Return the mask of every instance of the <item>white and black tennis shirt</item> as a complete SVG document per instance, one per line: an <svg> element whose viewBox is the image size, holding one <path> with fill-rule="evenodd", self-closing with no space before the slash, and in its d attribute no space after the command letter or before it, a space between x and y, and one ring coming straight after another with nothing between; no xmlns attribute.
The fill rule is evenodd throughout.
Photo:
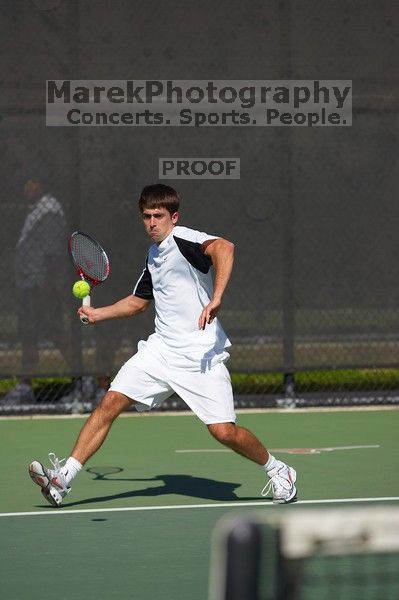
<svg viewBox="0 0 399 600"><path fill-rule="evenodd" d="M198 330L198 320L203 309L211 300L213 293L213 281L211 271L212 262L210 258L202 252L202 243L217 237L182 226L175 226L169 235L159 245L153 244L149 250L144 270L133 290L133 295L146 299L155 299L155 333L149 338L148 343L161 343L167 352L197 358L209 357L212 363L216 360L224 360L228 355L224 350L231 345L217 318L203 330Z"/></svg>

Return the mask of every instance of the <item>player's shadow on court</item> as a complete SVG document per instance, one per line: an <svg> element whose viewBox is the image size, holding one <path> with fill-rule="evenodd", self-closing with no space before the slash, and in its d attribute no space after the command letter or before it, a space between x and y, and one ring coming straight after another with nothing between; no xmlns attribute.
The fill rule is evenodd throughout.
<svg viewBox="0 0 399 600"><path fill-rule="evenodd" d="M141 497L150 498L166 495L177 495L202 499L220 501L240 501L259 500L259 496L253 497L238 497L234 491L241 486L241 483L235 483L188 475L176 474L160 474L150 478L126 478L107 476L121 472L123 469L116 467L99 468L93 467L87 470L87 471L95 475L94 481L161 482L159 486L148 486L138 490L131 490L116 494L88 498L74 502L62 503L65 507L110 501L112 500Z"/></svg>

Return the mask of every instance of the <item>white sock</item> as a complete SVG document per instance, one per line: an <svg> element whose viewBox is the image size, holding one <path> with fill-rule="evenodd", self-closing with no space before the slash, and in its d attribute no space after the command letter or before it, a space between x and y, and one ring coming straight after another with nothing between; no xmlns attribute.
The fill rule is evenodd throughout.
<svg viewBox="0 0 399 600"><path fill-rule="evenodd" d="M269 453L269 458L266 464L262 466L264 467L263 468L266 472L266 473L277 466L282 461L280 461L273 456L273 455Z"/></svg>
<svg viewBox="0 0 399 600"><path fill-rule="evenodd" d="M82 464L78 462L75 458L69 457L64 465L61 469L61 473L62 472L66 480L67 485L70 486L70 484L76 476L82 469Z"/></svg>

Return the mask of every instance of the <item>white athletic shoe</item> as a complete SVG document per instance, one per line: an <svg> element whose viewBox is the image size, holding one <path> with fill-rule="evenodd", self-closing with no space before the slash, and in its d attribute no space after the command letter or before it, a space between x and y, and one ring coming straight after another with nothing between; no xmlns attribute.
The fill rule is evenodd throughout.
<svg viewBox="0 0 399 600"><path fill-rule="evenodd" d="M29 474L33 482L41 487L41 491L44 497L52 506L56 507L60 506L65 496L69 493L71 489L66 482L65 477L61 471L61 463L66 459L59 460L54 453L49 453L49 459L55 469L48 469L42 465L39 461L33 461L29 467Z"/></svg>
<svg viewBox="0 0 399 600"><path fill-rule="evenodd" d="M273 495L273 503L278 503L282 504L295 502L297 498L297 491L295 486L296 478L296 471L291 467L283 463L281 463L268 472L269 480L265 487L263 489L261 493L263 497L267 496L272 489Z"/></svg>

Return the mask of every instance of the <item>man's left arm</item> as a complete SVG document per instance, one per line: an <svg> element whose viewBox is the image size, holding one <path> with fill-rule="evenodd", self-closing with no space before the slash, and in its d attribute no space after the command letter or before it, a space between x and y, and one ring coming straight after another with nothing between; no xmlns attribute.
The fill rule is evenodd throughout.
<svg viewBox="0 0 399 600"><path fill-rule="evenodd" d="M212 261L213 266L215 270L214 289L213 296L210 303L203 309L199 319L199 329L205 329L206 324L210 324L216 316L221 306L222 298L231 276L234 259L234 244L231 242L222 238L216 238L218 239L205 241L202 245L202 249L205 255L209 256Z"/></svg>

